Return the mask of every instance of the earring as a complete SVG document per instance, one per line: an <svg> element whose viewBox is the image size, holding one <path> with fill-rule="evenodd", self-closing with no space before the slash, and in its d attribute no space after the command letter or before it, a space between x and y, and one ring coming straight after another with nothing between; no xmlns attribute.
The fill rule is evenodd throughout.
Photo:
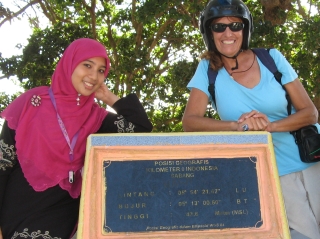
<svg viewBox="0 0 320 239"><path fill-rule="evenodd" d="M78 97L76 99L78 107L80 104L80 98L81 94L78 94Z"/></svg>

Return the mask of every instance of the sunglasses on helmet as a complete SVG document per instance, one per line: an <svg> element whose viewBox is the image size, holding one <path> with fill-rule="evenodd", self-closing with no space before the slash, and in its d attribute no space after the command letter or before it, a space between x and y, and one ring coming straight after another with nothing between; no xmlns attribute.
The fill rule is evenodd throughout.
<svg viewBox="0 0 320 239"><path fill-rule="evenodd" d="M243 29L244 29L245 24L240 22L233 22L229 24L219 23L214 23L210 25L210 29L215 32L219 32L220 33L225 31L228 26L230 30L234 32L239 31Z"/></svg>

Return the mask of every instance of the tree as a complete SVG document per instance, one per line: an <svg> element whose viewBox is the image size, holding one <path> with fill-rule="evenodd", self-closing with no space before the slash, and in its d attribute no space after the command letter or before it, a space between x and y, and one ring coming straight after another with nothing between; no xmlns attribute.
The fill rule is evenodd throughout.
<svg viewBox="0 0 320 239"><path fill-rule="evenodd" d="M24 49L22 56L14 56L8 59L0 58L0 69L5 77L18 76L19 80L25 82L24 87L29 89L38 85L50 84L50 78L57 60L67 45L73 40L80 37L88 37L96 39L105 44L108 50L111 61L111 70L107 80L108 86L117 94L121 96L134 92L139 96L154 126L154 132L182 131L181 120L188 95L187 84L197 67L199 54L204 50L204 44L198 30L198 16L208 1L201 0L184 1L170 0L100 0L69 1L55 0L35 0L21 6L19 12L14 13L0 4L0 27L5 22L23 13L28 8L32 7L37 9L45 15L52 25L42 30L37 28L38 24L37 16L30 18L30 22L35 28L33 35L29 38L29 43ZM302 7L299 1L292 0L280 1L248 0L247 3L253 14L255 26L251 47L277 47L283 52L297 70L312 99L316 102L318 93L319 71L318 67L319 57L319 37L317 31L310 32L305 29L319 29L319 18L311 15ZM313 0L308 2L318 10L320 5ZM304 57L310 57L307 63Z"/></svg>
<svg viewBox="0 0 320 239"><path fill-rule="evenodd" d="M7 95L1 92L0 93L0 112L2 112L10 102L11 102L21 93L17 93L13 95Z"/></svg>

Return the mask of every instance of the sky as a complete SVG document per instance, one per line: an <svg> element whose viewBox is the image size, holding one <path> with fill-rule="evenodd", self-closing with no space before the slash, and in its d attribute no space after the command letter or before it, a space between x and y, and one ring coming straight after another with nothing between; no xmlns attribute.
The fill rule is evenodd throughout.
<svg viewBox="0 0 320 239"><path fill-rule="evenodd" d="M21 20L15 19L11 22L7 22L0 27L0 52L4 58L10 57L16 55L22 54L22 49L19 49L15 46L18 44L26 45L28 42L28 38L32 34L32 30L29 25L28 21L26 17L22 17ZM12 77L9 79L0 79L0 92L4 92L7 94L13 94L19 91L23 91L23 88L19 86L19 81ZM11 8L12 7L8 4L13 2L10 0L5 0L1 2L5 5L3 6ZM3 121L0 117L0 129L1 131ZM2 75L0 72L0 76Z"/></svg>
<svg viewBox="0 0 320 239"><path fill-rule="evenodd" d="M20 44L24 46L27 45L28 41L27 39L31 36L32 30L29 25L27 17L23 15L20 15L21 20L16 18L10 22L7 22L0 27L0 52L4 58L10 57L16 55L22 54L22 49L16 48L17 44ZM23 88L19 87L19 81L12 77L9 79L0 79L0 92L4 92L7 94L13 94L20 90L23 91ZM17 10L12 0L4 0L0 2L2 2L5 8L9 8L14 11ZM34 13L30 11L27 13L34 15ZM21 3L21 0L16 2Z"/></svg>
<svg viewBox="0 0 320 239"><path fill-rule="evenodd" d="M27 38L31 35L32 31L29 26L27 21L23 22L24 21L17 21L17 20L11 24L7 23L0 27L0 52L2 55L2 57L10 57L13 55L21 54L22 51L15 47L19 43L26 45L27 43ZM8 94L13 94L20 88L7 79L0 79L0 92L5 92Z"/></svg>

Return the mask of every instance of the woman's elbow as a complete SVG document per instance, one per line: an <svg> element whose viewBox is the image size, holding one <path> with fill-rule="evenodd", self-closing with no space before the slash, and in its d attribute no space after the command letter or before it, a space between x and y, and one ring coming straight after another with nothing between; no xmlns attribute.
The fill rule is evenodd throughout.
<svg viewBox="0 0 320 239"><path fill-rule="evenodd" d="M193 131L191 126L192 126L191 122L190 117L184 115L182 119L182 125L184 132L191 132Z"/></svg>
<svg viewBox="0 0 320 239"><path fill-rule="evenodd" d="M314 106L313 115L312 113L313 124L318 123L318 119L319 115L318 109L315 107Z"/></svg>

